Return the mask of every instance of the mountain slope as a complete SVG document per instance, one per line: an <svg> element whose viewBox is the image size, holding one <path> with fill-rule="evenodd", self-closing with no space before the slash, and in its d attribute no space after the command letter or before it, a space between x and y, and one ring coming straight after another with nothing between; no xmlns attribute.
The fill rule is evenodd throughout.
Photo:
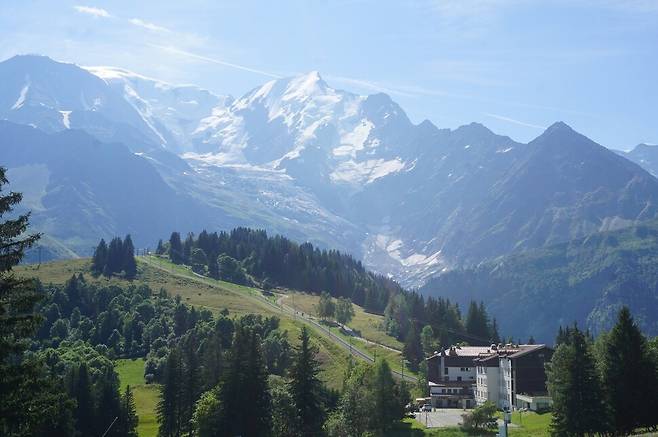
<svg viewBox="0 0 658 437"><path fill-rule="evenodd" d="M618 153L623 156L639 165L653 175L658 177L658 146L646 144L639 144L631 150L627 152L619 151Z"/></svg>
<svg viewBox="0 0 658 437"><path fill-rule="evenodd" d="M623 305L629 306L643 330L649 335L658 335L658 269L658 221L651 221L644 224L614 231L598 233L569 242L499 258L473 268L451 271L429 281L420 291L424 295L443 296L466 306L471 299L484 301L490 314L496 317L502 332L524 340L532 335L539 341L553 342L558 327L575 322L597 333L610 328L614 322L617 311Z"/></svg>
<svg viewBox="0 0 658 437"><path fill-rule="evenodd" d="M178 194L165 182L148 160L131 152L121 145L103 143L83 131L71 130L50 134L31 127L0 121L0 161L7 169L12 190L23 192L24 200L20 209L32 211L32 228L47 233L46 245L55 254L63 252L60 244L68 250L68 255L89 254L92 246L101 237L109 237L119 234L131 233L138 247L143 247L177 226L186 229L194 223L200 226L212 220L210 210L201 204Z"/></svg>
<svg viewBox="0 0 658 437"><path fill-rule="evenodd" d="M363 96L332 88L317 72L268 82L236 99L220 96L194 86L176 86L119 69L107 67L79 67L55 62L47 58L24 56L0 63L0 78L7 81L0 94L0 117L40 127L50 132L79 128L104 141L119 141L148 160L173 192L202 206L223 220L211 220L204 227L260 226L298 240L308 240L322 247L335 247L361 258L369 268L398 278L404 285L418 285L445 269L470 265L518 250L540 247L608 229L631 225L657 216L658 184L649 173L559 123L530 143L521 144L475 123L453 130L439 129L429 121L413 124L400 106L384 94ZM27 191L39 189L38 179L23 178ZM71 236L78 230L69 226Z"/></svg>

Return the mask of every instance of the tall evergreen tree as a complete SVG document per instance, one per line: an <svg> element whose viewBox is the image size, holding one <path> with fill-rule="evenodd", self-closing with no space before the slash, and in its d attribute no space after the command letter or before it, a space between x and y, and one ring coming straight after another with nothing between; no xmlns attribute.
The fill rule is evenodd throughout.
<svg viewBox="0 0 658 437"><path fill-rule="evenodd" d="M23 353L27 348L30 337L36 329L40 319L34 312L34 305L41 298L32 280L18 279L12 274L12 268L20 262L26 249L32 246L38 239L40 235L22 236L28 225L29 213L0 222L0 411L0 435L31 435L33 420L39 420L34 414L42 414L46 407L42 404L43 394L33 388L29 389L30 381L25 379L26 375L39 374L38 363L25 359ZM2 196L3 187L8 183L5 173L5 169L0 167L0 219L12 211L15 206L19 204L22 198L22 194L11 192Z"/></svg>
<svg viewBox="0 0 658 437"><path fill-rule="evenodd" d="M159 239L158 242L155 253L157 254L155 255L163 255L165 252L165 248L162 239Z"/></svg>
<svg viewBox="0 0 658 437"><path fill-rule="evenodd" d="M467 333L472 337L468 339L471 342L475 341L476 343L480 344L489 343L491 334L486 311L482 302L478 305L475 301L471 301L468 309L465 327Z"/></svg>
<svg viewBox="0 0 658 437"><path fill-rule="evenodd" d="M124 239L122 247L123 251L122 268L127 278L132 279L136 276L137 268L135 258L135 251L133 243L129 233Z"/></svg>
<svg viewBox="0 0 658 437"><path fill-rule="evenodd" d="M635 323L627 307L623 307L619 313L617 323L609 333L604 349L602 368L602 377L607 402L610 407L613 429L618 433L626 435L631 433L635 429L642 426L649 426L657 422L654 408L655 392L658 385L655 366L648 351L646 340Z"/></svg>
<svg viewBox="0 0 658 437"><path fill-rule="evenodd" d="M183 339L182 343L183 365L184 363L183 374L182 393L181 393L183 408L183 418L182 416L183 431L187 433L191 432L191 421L194 411L194 407L201 394L201 371L198 353L199 345L195 333L192 332Z"/></svg>
<svg viewBox="0 0 658 437"><path fill-rule="evenodd" d="M491 339L492 343L497 344L501 342L500 334L499 333L498 326L496 318L493 318L493 320L491 326Z"/></svg>
<svg viewBox="0 0 658 437"><path fill-rule="evenodd" d="M123 247L123 243L120 237L114 237L110 242L108 249L108 253L107 262L103 273L107 276L120 272L122 270L124 254Z"/></svg>
<svg viewBox="0 0 658 437"><path fill-rule="evenodd" d="M557 436L585 436L606 431L606 422L607 414L601 388L601 382L598 376L593 355L585 335L575 327L569 342L558 346L547 369L548 386L549 392L553 400L553 416L551 424L551 434Z"/></svg>
<svg viewBox="0 0 658 437"><path fill-rule="evenodd" d="M183 252L183 247L179 232L172 232L169 242L169 255L171 262L175 264L179 264L183 263L184 259Z"/></svg>
<svg viewBox="0 0 658 437"><path fill-rule="evenodd" d="M182 398L183 366L180 352L177 348L173 348L170 352L165 365L164 374L162 382L160 398L157 408L157 415L159 426L158 437L179 437L182 433L182 414L183 402Z"/></svg>
<svg viewBox="0 0 658 437"><path fill-rule="evenodd" d="M201 405L196 407L195 420L200 437L211 436L229 437L240 435L247 437L268 436L271 432L271 403L268 388L267 376L260 348L260 338L255 329L247 326L243 323L238 323L235 332L233 342L230 352L228 366L222 377L217 389L212 391L210 395L202 397Z"/></svg>
<svg viewBox="0 0 658 437"><path fill-rule="evenodd" d="M134 396L130 385L127 385L123 396L121 402L122 405L121 420L118 427L119 433L122 437L137 437L137 433L138 417L136 411L136 406Z"/></svg>
<svg viewBox="0 0 658 437"><path fill-rule="evenodd" d="M400 391L400 387L396 385L387 361L382 359L375 363L373 371L374 375L372 383L372 388L374 404L374 408L370 416L373 422L373 428L380 431L383 436L397 422L404 416L404 404Z"/></svg>
<svg viewBox="0 0 658 437"><path fill-rule="evenodd" d="M108 252L108 248L106 243L104 239L101 239L99 243L94 252L92 259L92 265L91 269L94 274L98 275L102 274L107 263Z"/></svg>
<svg viewBox="0 0 658 437"><path fill-rule="evenodd" d="M415 323L412 323L412 325L409 329L404 342L403 351L403 356L409 363L411 369L417 370L419 364L424 358L423 349L421 343L420 335L417 327Z"/></svg>
<svg viewBox="0 0 658 437"><path fill-rule="evenodd" d="M193 249L195 244L194 239L194 234L190 233L188 233L183 245L183 262L187 264L190 260L192 249Z"/></svg>
<svg viewBox="0 0 658 437"><path fill-rule="evenodd" d="M77 370L77 374L74 374L72 394L76 402L77 406L75 410L74 415L76 422L76 427L82 435L94 435L96 430L95 415L95 405L93 393L93 389L88 368L86 363L81 363Z"/></svg>
<svg viewBox="0 0 658 437"><path fill-rule="evenodd" d="M300 344L295 351L292 364L289 371L289 391L294 401L299 417L303 435L321 435L325 412L322 400L322 384L318 377L319 369L319 363L316 358L317 352L317 347L311 344L307 327L303 327L299 336Z"/></svg>
<svg viewBox="0 0 658 437"><path fill-rule="evenodd" d="M119 389L119 383L117 375L113 367L106 368L102 377L96 384L96 390L98 393L98 398L95 423L97 434L101 434L107 430L107 436L120 436L119 429L116 425L120 421L122 414Z"/></svg>

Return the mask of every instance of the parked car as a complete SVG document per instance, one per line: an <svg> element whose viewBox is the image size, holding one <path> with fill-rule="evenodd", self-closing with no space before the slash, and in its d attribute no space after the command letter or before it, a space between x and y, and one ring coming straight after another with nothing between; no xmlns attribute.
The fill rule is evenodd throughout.
<svg viewBox="0 0 658 437"><path fill-rule="evenodd" d="M432 405L430 404L424 404L422 407L421 411L424 412L431 412L432 410Z"/></svg>

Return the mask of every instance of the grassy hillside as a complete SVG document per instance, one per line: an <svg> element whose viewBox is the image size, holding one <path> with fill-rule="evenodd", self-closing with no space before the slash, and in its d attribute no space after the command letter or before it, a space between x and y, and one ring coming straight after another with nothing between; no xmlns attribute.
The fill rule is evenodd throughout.
<svg viewBox="0 0 658 437"><path fill-rule="evenodd" d="M542 341L553 341L559 325L571 324L575 321L596 333L609 328L622 304L629 306L636 320L648 335L658 335L658 270L658 221L619 230L595 234L578 240L504 257L471 269L450 272L430 281L422 290L422 294L448 297L464 306L470 299L483 300L491 313L498 318L501 333L525 340L531 335ZM512 309L525 308L523 312Z"/></svg>
<svg viewBox="0 0 658 437"><path fill-rule="evenodd" d="M115 364L121 386L122 394L128 384L133 391L137 413L139 421L137 430L140 437L154 437L157 435L158 427L156 415L156 411L159 395L159 385L155 384L147 385L144 379L144 370L145 360L141 358L137 359L118 359Z"/></svg>
<svg viewBox="0 0 658 437"><path fill-rule="evenodd" d="M276 296L265 297L260 290L213 279L197 276L187 267L176 265L155 257L139 257L137 278L132 282L136 284L145 283L156 291L163 288L172 295L180 295L186 303L218 312L226 308L233 315L256 313L266 315L278 315L281 319L281 328L288 330L290 343L296 345L303 322L290 317L275 306ZM75 259L50 262L37 267L33 265L24 265L16 268L17 275L37 277L44 283L64 284L73 274L83 273L88 281L101 284L126 283L123 279L115 277L109 279L102 276L94 277L89 274L90 259ZM344 371L348 361L348 354L333 342L319 333L311 325L311 332L319 348L319 358L322 364L322 378L330 388L340 388ZM362 347L372 355L372 348ZM383 356L385 348L377 348L381 351L379 356Z"/></svg>

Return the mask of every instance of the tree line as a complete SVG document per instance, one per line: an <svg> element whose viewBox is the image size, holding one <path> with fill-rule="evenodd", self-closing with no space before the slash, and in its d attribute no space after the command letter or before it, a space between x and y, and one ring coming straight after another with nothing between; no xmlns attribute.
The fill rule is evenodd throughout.
<svg viewBox="0 0 658 437"><path fill-rule="evenodd" d="M501 342L496 320L490 318L483 303L471 302L464 318L459 306L448 299L430 297L426 299L417 293L405 292L397 295L390 300L385 311L384 327L387 333L399 339L404 344L403 353L411 368L415 370L419 368L426 357L441 349L457 343L476 345L488 345Z"/></svg>
<svg viewBox="0 0 658 437"><path fill-rule="evenodd" d="M197 236L189 233L183 241L179 232L173 232L167 242L159 241L155 252L160 255L168 255L173 263L190 265L194 271L219 279L245 284L253 277L265 289L278 286L318 293L325 291L335 297L344 297L369 310L379 312L384 311L390 297L402 292L402 288L392 279L366 271L361 262L348 255L335 250L322 250L309 243L299 244L279 235L271 237L265 231L246 228L236 228L229 232L210 233L204 230Z"/></svg>
<svg viewBox="0 0 658 437"><path fill-rule="evenodd" d="M619 312L616 324L609 332L601 334L595 339L587 332L582 331L576 326L564 328L560 327L556 341L557 347L547 368L548 388L553 401L553 416L551 424L551 433L556 436L629 435L644 429L654 432L658 429L658 416L654 410L658 399L658 338L648 341L637 326L628 308L624 307Z"/></svg>
<svg viewBox="0 0 658 437"><path fill-rule="evenodd" d="M94 275L104 275L108 277L123 272L126 278L132 279L136 276L137 270L136 262L134 256L135 249L130 235L127 235L123 241L120 237L116 237L111 240L108 246L103 238L101 239L93 254L91 270Z"/></svg>
<svg viewBox="0 0 658 437"><path fill-rule="evenodd" d="M157 255L168 256L173 263L189 265L197 273L240 284L249 284L252 280L266 290L278 286L326 295L321 304L322 317L332 318L333 303L327 297L339 299L341 318L349 315L346 299L376 313L385 314L385 331L405 343L405 357L415 368L429 354L440 347L460 342L482 345L500 341L496 319L490 319L483 304L472 302L464 318L458 306L445 299L431 297L427 299L415 292L403 290L394 280L367 271L360 262L350 256L334 250L321 250L308 243L298 244L278 235L270 238L265 231L246 228L237 228L229 232L210 233L204 230L197 236L191 233L183 240L179 232L173 232L167 242L159 241L156 251Z"/></svg>

